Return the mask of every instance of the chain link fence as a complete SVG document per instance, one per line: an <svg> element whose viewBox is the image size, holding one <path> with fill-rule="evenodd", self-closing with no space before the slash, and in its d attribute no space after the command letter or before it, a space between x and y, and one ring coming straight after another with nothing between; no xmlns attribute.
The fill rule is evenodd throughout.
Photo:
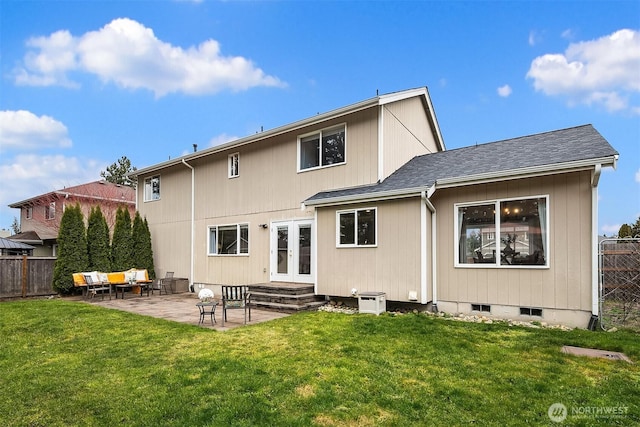
<svg viewBox="0 0 640 427"><path fill-rule="evenodd" d="M628 328L640 332L640 238L626 238L622 239L602 239L599 244L600 303L600 324L603 329L608 330L614 327L619 328Z"/></svg>

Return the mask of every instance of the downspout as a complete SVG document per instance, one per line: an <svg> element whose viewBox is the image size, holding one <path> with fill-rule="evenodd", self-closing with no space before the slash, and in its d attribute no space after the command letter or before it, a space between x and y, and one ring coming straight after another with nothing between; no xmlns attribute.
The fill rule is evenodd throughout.
<svg viewBox="0 0 640 427"><path fill-rule="evenodd" d="M593 172L591 181L592 191L591 199L592 223L591 238L592 242L592 258L591 262L592 274L591 280L592 284L592 320L590 324L599 316L599 301L600 297L599 284L598 239L598 185L601 172L601 164L596 164Z"/></svg>
<svg viewBox="0 0 640 427"><path fill-rule="evenodd" d="M426 290L427 285L426 280L427 261L426 248L427 243L425 222L426 224L426 211L425 206L431 213L431 260L432 264L431 268L432 278L432 310L437 313L437 284L436 261L437 248L436 239L436 222L437 218L436 214L436 210L429 198L435 190L435 185L429 189L429 194L423 190L421 197L423 202L421 205L421 221L422 219L421 234L421 264L422 296L422 303L426 304L427 294Z"/></svg>
<svg viewBox="0 0 640 427"><path fill-rule="evenodd" d="M195 227L195 169L190 165L182 158L182 163L191 170L191 225L190 248L190 266L189 289L193 292L194 265L194 249Z"/></svg>

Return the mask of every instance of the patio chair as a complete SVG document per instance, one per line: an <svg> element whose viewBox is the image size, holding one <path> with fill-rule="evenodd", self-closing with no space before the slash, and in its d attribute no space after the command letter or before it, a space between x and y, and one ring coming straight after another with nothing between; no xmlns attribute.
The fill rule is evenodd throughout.
<svg viewBox="0 0 640 427"><path fill-rule="evenodd" d="M92 299L94 297L100 292L101 294L102 300L104 300L104 295L105 291L109 291L109 298L111 301L111 288L110 284L106 284L102 282L98 281L99 282L94 282L91 275L84 275L85 280L87 287L87 297L88 299L90 294Z"/></svg>
<svg viewBox="0 0 640 427"><path fill-rule="evenodd" d="M251 321L251 312L250 299L251 295L248 291L248 287L243 285L231 286L222 285L222 306L223 310L222 319L222 327L227 319L227 309L244 309L244 323L246 326L247 320L247 310L249 315L249 321Z"/></svg>
<svg viewBox="0 0 640 427"><path fill-rule="evenodd" d="M158 279L157 285L161 296L163 288L165 290L165 294L167 294L167 287L171 293L173 293L172 284L174 280L173 275L174 277L174 272L166 272L165 277L160 279Z"/></svg>

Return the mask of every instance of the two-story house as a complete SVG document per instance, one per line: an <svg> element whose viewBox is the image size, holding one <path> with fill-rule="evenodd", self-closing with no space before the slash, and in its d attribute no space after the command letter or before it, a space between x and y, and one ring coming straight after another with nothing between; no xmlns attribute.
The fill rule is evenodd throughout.
<svg viewBox="0 0 640 427"><path fill-rule="evenodd" d="M290 283L312 283L317 295L349 297L353 291L383 291L389 301L418 303L448 312L476 312L497 317L532 318L584 327L598 311L597 246L597 187L602 167L615 166L618 154L594 128L589 125L446 151L427 88L420 88L380 96L221 145L138 170L137 208L150 224L156 264L161 271L172 271L195 282L227 284Z"/></svg>
<svg viewBox="0 0 640 427"><path fill-rule="evenodd" d="M99 205L111 232L115 224L115 217L118 207L127 208L133 216L135 213L135 192L133 188L101 180L49 192L18 202L8 205L12 208L20 209L20 233L8 237L10 240L34 246L33 256L56 256L56 243L61 220L65 207L79 204L86 221L92 208Z"/></svg>

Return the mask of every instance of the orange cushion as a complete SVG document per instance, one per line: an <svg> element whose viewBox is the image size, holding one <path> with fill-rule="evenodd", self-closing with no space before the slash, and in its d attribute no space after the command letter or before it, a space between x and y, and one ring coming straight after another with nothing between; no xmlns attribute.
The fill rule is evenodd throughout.
<svg viewBox="0 0 640 427"><path fill-rule="evenodd" d="M124 272L115 272L111 273L107 273L107 275L109 283L124 283L125 281L125 276Z"/></svg>
<svg viewBox="0 0 640 427"><path fill-rule="evenodd" d="M86 283L84 277L82 273L73 273L72 276L73 276L74 286L82 286L86 285Z"/></svg>

